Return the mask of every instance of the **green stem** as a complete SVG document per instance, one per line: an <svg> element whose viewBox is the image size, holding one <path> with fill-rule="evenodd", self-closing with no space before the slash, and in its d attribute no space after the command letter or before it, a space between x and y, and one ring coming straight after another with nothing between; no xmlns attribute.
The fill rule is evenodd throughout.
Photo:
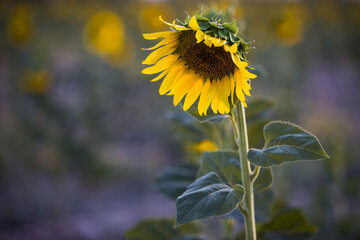
<svg viewBox="0 0 360 240"><path fill-rule="evenodd" d="M256 240L255 210L254 209L254 200L253 183L251 177L251 172L250 163L247 158L248 146L248 139L245 112L244 106L239 102L234 110L234 114L236 126L233 127L237 133L235 134L236 140L239 150L239 154L241 167L242 179L242 183L245 189L245 194L242 207L246 211L242 211L244 216L245 224L245 234L247 240Z"/></svg>

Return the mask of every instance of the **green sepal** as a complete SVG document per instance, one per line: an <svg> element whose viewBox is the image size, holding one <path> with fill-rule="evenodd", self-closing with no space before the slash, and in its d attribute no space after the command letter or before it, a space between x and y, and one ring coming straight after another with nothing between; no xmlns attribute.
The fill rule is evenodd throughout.
<svg viewBox="0 0 360 240"><path fill-rule="evenodd" d="M240 38L239 40L239 37L234 34L235 33L229 32L230 39L232 43L235 43L239 42Z"/></svg>
<svg viewBox="0 0 360 240"><path fill-rule="evenodd" d="M217 22L209 22L211 26L217 29L224 29L224 27L220 25L219 26Z"/></svg>
<svg viewBox="0 0 360 240"><path fill-rule="evenodd" d="M329 157L323 149L319 141L315 136L296 125L288 122L280 121L273 121L266 125L264 128L265 145L263 149L250 149L247 155L250 162L258 166L265 167L270 167L286 163L304 160L314 160L327 159Z"/></svg>
<svg viewBox="0 0 360 240"><path fill-rule="evenodd" d="M235 19L230 23L223 23L222 25L227 29L232 32L232 33L237 34L238 30L238 28L236 24L236 20Z"/></svg>
<svg viewBox="0 0 360 240"><path fill-rule="evenodd" d="M205 21L198 21L198 24L201 30L204 31L210 28L211 26L209 22Z"/></svg>
<svg viewBox="0 0 360 240"><path fill-rule="evenodd" d="M222 181L215 172L211 172L194 181L180 197L179 196L176 202L176 227L194 220L208 218L208 217L224 215L231 212L243 199L245 191L241 185L236 185L232 188Z"/></svg>
<svg viewBox="0 0 360 240"><path fill-rule="evenodd" d="M228 31L224 29L220 29L218 32L219 36L224 39L228 40L229 38L229 32Z"/></svg>
<svg viewBox="0 0 360 240"><path fill-rule="evenodd" d="M210 20L206 17L202 15L202 10L201 10L195 15L195 19L199 21L208 21Z"/></svg>

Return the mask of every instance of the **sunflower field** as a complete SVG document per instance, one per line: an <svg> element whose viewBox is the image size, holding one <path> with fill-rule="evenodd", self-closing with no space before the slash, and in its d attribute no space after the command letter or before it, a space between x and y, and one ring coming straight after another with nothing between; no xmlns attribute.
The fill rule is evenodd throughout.
<svg viewBox="0 0 360 240"><path fill-rule="evenodd" d="M11 240L239 240L360 239L360 147L360 45L360 2L355 0L343 1L332 0L302 1L170 0L91 0L15 1L5 0L0 2L0 240Z"/></svg>

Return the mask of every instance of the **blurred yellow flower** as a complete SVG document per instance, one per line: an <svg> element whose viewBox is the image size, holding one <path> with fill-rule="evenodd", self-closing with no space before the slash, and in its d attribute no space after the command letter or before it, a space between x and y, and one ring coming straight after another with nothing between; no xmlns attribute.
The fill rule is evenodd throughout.
<svg viewBox="0 0 360 240"><path fill-rule="evenodd" d="M276 27L276 33L279 43L288 46L292 46L297 44L301 42L303 38L303 33L304 31L302 21L297 17L290 13L285 15L283 19L280 21Z"/></svg>
<svg viewBox="0 0 360 240"><path fill-rule="evenodd" d="M203 153L205 151L217 151L218 149L218 148L214 142L210 140L206 139L202 141L201 142L194 145L194 149L196 152Z"/></svg>
<svg viewBox="0 0 360 240"><path fill-rule="evenodd" d="M53 83L51 74L49 72L42 70L38 71L29 71L24 73L21 80L21 89L25 92L42 95L47 93L51 88Z"/></svg>
<svg viewBox="0 0 360 240"><path fill-rule="evenodd" d="M86 24L84 31L84 38L86 45L92 52L101 56L109 56L118 55L123 50L124 44L124 26L122 21L118 15L114 12L109 10L99 12L90 17L90 18Z"/></svg>
<svg viewBox="0 0 360 240"><path fill-rule="evenodd" d="M24 45L28 42L32 35L33 31L33 18L32 9L25 5L18 5L14 10L11 15L8 23L7 30L7 34L10 41L16 45L20 45L18 46Z"/></svg>
<svg viewBox="0 0 360 240"><path fill-rule="evenodd" d="M137 14L140 28L143 32L152 31L156 31L165 30L165 25L161 23L163 22L158 21L158 16L162 16L166 19L171 18L169 17L174 16L174 11L170 5L165 3L151 3L147 4L141 3L141 7Z"/></svg>

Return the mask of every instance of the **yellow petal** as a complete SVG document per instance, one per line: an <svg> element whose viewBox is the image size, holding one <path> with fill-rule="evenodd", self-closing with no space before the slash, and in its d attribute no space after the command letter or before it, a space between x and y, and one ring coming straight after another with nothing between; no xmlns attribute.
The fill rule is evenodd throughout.
<svg viewBox="0 0 360 240"><path fill-rule="evenodd" d="M230 46L226 44L223 46L225 51L228 52L229 52Z"/></svg>
<svg viewBox="0 0 360 240"><path fill-rule="evenodd" d="M195 17L196 16L193 16L190 21L189 24L190 28L195 31L199 31L201 30L199 26Z"/></svg>
<svg viewBox="0 0 360 240"><path fill-rule="evenodd" d="M221 80L221 89L220 100L223 105L224 112L227 113L229 112L230 108L229 98L230 92L230 80L228 76L227 76L222 79Z"/></svg>
<svg viewBox="0 0 360 240"><path fill-rule="evenodd" d="M174 44L169 44L162 47L152 52L142 63L142 64L146 65L150 65L154 64L161 58L172 53L176 50L177 44L177 42L172 43Z"/></svg>
<svg viewBox="0 0 360 240"><path fill-rule="evenodd" d="M198 31L196 31L196 35L195 36L197 40L197 43L199 43L203 41L205 36L205 33L200 30Z"/></svg>
<svg viewBox="0 0 360 240"><path fill-rule="evenodd" d="M163 22L165 24L176 29L177 30L181 30L179 31L186 30L191 30L188 28L183 26L177 25L175 23L175 19L172 24L164 21L162 18L162 16L159 16L159 20Z"/></svg>
<svg viewBox="0 0 360 240"><path fill-rule="evenodd" d="M143 34L144 39L149 40L153 40L161 38L165 38L177 35L179 33L177 33L173 31L165 31L163 32L159 32L153 33Z"/></svg>
<svg viewBox="0 0 360 240"><path fill-rule="evenodd" d="M219 92L218 97L219 95L219 101L220 113L228 113L230 109L229 97L230 93L230 88L231 88L230 84L230 80L228 76L226 76L220 80L219 88Z"/></svg>
<svg viewBox="0 0 360 240"><path fill-rule="evenodd" d="M214 113L217 113L218 111L219 100L218 96L219 90L218 92L220 82L218 80L214 81L213 79L213 84L212 84L215 91L213 100L212 100L211 104L211 108Z"/></svg>
<svg viewBox="0 0 360 240"><path fill-rule="evenodd" d="M205 116L207 115L207 111L210 105L214 98L216 93L216 89L217 85L213 83L216 83L214 82L215 81L211 82L209 92L205 98L205 102L203 106L203 110L205 111L201 112L205 114Z"/></svg>
<svg viewBox="0 0 360 240"><path fill-rule="evenodd" d="M140 48L143 50L153 50L159 48L159 47L173 42L177 40L178 39L177 36L175 37L169 37L164 39L154 46L149 48Z"/></svg>
<svg viewBox="0 0 360 240"><path fill-rule="evenodd" d="M203 80L201 76L200 78L198 78L189 92L187 93L183 107L183 110L186 111L190 108L190 107L196 100L199 96L202 90L203 86Z"/></svg>
<svg viewBox="0 0 360 240"><path fill-rule="evenodd" d="M232 53L236 53L237 51L237 47L238 49L237 44L238 43L234 43L229 49L229 52Z"/></svg>
<svg viewBox="0 0 360 240"><path fill-rule="evenodd" d="M177 79L177 76L181 75L183 70L184 70L184 66L182 65L173 65L169 71L169 72L164 79L159 89L159 94L162 95L166 94L169 90L170 91L172 83Z"/></svg>
<svg viewBox="0 0 360 240"><path fill-rule="evenodd" d="M153 82L157 81L164 77L167 73L169 71L163 71L163 72L153 79L150 81Z"/></svg>
<svg viewBox="0 0 360 240"><path fill-rule="evenodd" d="M168 68L170 66L178 59L179 55L177 54L172 54L170 55L165 57L161 59L154 65L150 67L143 69L142 72L144 74L153 74L161 72Z"/></svg>
<svg viewBox="0 0 360 240"><path fill-rule="evenodd" d="M238 68L241 69L245 68L248 64L247 62L241 61L239 55L235 54L237 53L232 53L231 56L233 61Z"/></svg>
<svg viewBox="0 0 360 240"><path fill-rule="evenodd" d="M212 39L212 43L213 43L215 47L220 47L224 45L226 41L227 40L223 40L219 38L214 38Z"/></svg>
<svg viewBox="0 0 360 240"><path fill-rule="evenodd" d="M231 88L230 92L230 96L231 100L233 106L234 104L234 94L235 82L234 77L232 74L229 79L230 79L230 90Z"/></svg>
<svg viewBox="0 0 360 240"><path fill-rule="evenodd" d="M236 70L234 75L236 82L236 95L239 100L243 102L245 102L245 97L243 93L243 87L240 71L238 70Z"/></svg>
<svg viewBox="0 0 360 240"><path fill-rule="evenodd" d="M241 70L241 73L244 78L249 79L253 79L257 77L258 76L254 74L249 72L248 70L244 68L244 69Z"/></svg>
<svg viewBox="0 0 360 240"><path fill-rule="evenodd" d="M194 84L194 80L193 76L189 75L186 76L181 78L182 82L180 87L174 90L175 91L173 100L174 106L178 106L177 105L185 95L187 93L188 93L191 88Z"/></svg>
<svg viewBox="0 0 360 240"><path fill-rule="evenodd" d="M198 105L198 109L199 115L202 115L207 109L205 107L206 99L209 93L209 91L211 88L211 84L210 79L206 79L205 83L203 87L203 89L201 93Z"/></svg>
<svg viewBox="0 0 360 240"><path fill-rule="evenodd" d="M214 114L218 113L218 99L217 92L216 90L214 97L214 98L211 103L211 108L213 112L214 113L216 113Z"/></svg>
<svg viewBox="0 0 360 240"><path fill-rule="evenodd" d="M207 46L211 47L213 43L212 42L212 38L214 38L209 35L205 34L204 39L205 41L204 42Z"/></svg>

